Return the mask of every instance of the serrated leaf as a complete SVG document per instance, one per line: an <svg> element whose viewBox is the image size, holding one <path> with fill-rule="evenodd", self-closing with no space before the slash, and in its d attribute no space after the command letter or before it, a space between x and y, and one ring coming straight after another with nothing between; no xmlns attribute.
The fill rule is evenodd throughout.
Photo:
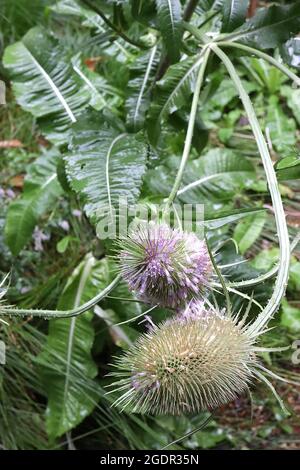
<svg viewBox="0 0 300 470"><path fill-rule="evenodd" d="M148 126L148 132L151 143L156 144L159 137L161 121L165 118L167 114L180 108L192 92L193 86L195 80L200 66L204 57L194 56L177 63L170 67L164 77L157 83L152 104L151 105Z"/></svg>
<svg viewBox="0 0 300 470"><path fill-rule="evenodd" d="M181 202L186 203L201 203L210 204L214 201L223 202L231 198L240 189L255 179L255 174L253 166L247 159L241 157L234 152L228 149L212 149L199 158L191 161L187 163L183 178L182 184L178 192L178 197ZM179 158L169 158L166 166L161 166L147 172L146 184L150 192L167 196L171 189L179 162Z"/></svg>
<svg viewBox="0 0 300 470"><path fill-rule="evenodd" d="M164 44L167 50L168 56L172 62L178 61L180 57L180 52L182 32L182 20L181 5L180 0L156 0L157 12L158 24L160 31L162 35Z"/></svg>
<svg viewBox="0 0 300 470"><path fill-rule="evenodd" d="M136 132L142 128L145 118L145 114L149 106L150 100L150 95L149 82L153 76L155 67L157 63L157 46L139 56L131 68L130 72L131 76L128 85L128 97L125 104L127 112L127 123L130 129Z"/></svg>
<svg viewBox="0 0 300 470"><path fill-rule="evenodd" d="M36 160L29 168L24 184L23 192L21 196L10 204L7 215L5 229L6 242L14 256L18 255L30 239L34 229L40 217L53 207L56 201L62 193L62 189L57 178L56 166L59 156L54 149Z"/></svg>
<svg viewBox="0 0 300 470"><path fill-rule="evenodd" d="M46 30L39 27L34 27L26 34L22 40L6 48L3 60L4 65L9 72L13 85L13 90L16 98L21 107L35 116L42 131L51 142L58 143L67 142L69 128L89 103L90 95L83 82L74 71L70 59L56 40L48 34Z"/></svg>
<svg viewBox="0 0 300 470"><path fill-rule="evenodd" d="M53 439L59 437L80 423L85 417L89 415L97 403L100 389L94 379L97 374L97 367L91 355L91 351L94 340L94 330L92 324L93 312L85 312L85 314L78 317L55 320L50 321L46 347L38 357L37 362L40 366L40 374L48 396L48 402L46 414L46 424L48 435ZM106 275L106 264L96 260L93 256L87 255L85 259L72 273L58 303L58 308L66 310L76 307L90 299L100 290L104 287L104 279ZM102 279L102 283L98 281Z"/></svg>
<svg viewBox="0 0 300 470"><path fill-rule="evenodd" d="M210 150L204 155L198 159L192 161L187 165L182 184L178 192L178 196L185 202L196 202L201 199L221 201L234 195L240 189L247 186L255 177L254 167L250 161L234 152L228 149L215 148Z"/></svg>
<svg viewBox="0 0 300 470"><path fill-rule="evenodd" d="M202 14L208 12L212 10L213 11L220 10L224 2L224 0L201 0L197 6L196 9L197 14Z"/></svg>
<svg viewBox="0 0 300 470"><path fill-rule="evenodd" d="M264 212L260 212L238 223L234 231L234 238L238 244L239 249L242 255L252 246L260 235L262 231L266 221L266 215Z"/></svg>
<svg viewBox="0 0 300 470"><path fill-rule="evenodd" d="M87 215L96 223L104 217L108 217L110 222L113 220L113 212L117 213L120 198L126 199L129 205L134 204L139 197L142 180L146 167L147 147L143 141L132 134L121 133L107 124L98 113L88 113L74 126L70 149L70 153L66 158L66 171L72 188L83 197L85 204L84 208Z"/></svg>
<svg viewBox="0 0 300 470"><path fill-rule="evenodd" d="M222 11L223 11L222 32L231 32L243 24L246 18L248 8L249 0L224 0Z"/></svg>
<svg viewBox="0 0 300 470"><path fill-rule="evenodd" d="M269 49L279 46L288 40L294 33L298 33L300 29L300 2L298 1L291 5L280 6L278 5L271 5L270 7L257 10L255 16L248 20L238 33L234 33L233 37L240 42L259 49Z"/></svg>

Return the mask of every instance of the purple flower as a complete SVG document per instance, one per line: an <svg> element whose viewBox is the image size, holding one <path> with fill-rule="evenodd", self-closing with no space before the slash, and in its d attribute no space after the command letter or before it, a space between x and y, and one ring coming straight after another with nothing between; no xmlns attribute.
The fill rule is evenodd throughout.
<svg viewBox="0 0 300 470"><path fill-rule="evenodd" d="M60 221L58 225L65 231L68 232L70 230L70 226L68 221L67 220L63 220L61 221Z"/></svg>
<svg viewBox="0 0 300 470"><path fill-rule="evenodd" d="M140 299L146 302L172 308L180 308L192 299L200 296L207 285L211 274L211 263L205 242L197 237L194 233L190 233L171 228L165 224L148 223L141 226L130 234L128 238L120 242L121 249L120 258L121 273L130 287Z"/></svg>
<svg viewBox="0 0 300 470"><path fill-rule="evenodd" d="M48 241L50 238L50 236L44 233L36 226L33 233L34 247L35 251L42 251L44 250L43 243L44 241Z"/></svg>

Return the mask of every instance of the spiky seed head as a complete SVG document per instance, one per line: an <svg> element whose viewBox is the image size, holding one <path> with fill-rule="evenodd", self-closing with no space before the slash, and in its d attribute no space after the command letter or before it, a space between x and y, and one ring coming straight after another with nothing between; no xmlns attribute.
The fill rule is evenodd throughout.
<svg viewBox="0 0 300 470"><path fill-rule="evenodd" d="M172 308L179 308L192 298L201 296L209 281L212 269L207 247L205 241L199 239L194 233L190 233L171 228L165 224L150 223L141 225L136 231L131 232L127 239L121 241L121 247L119 259L122 274L129 286L141 300L149 303Z"/></svg>
<svg viewBox="0 0 300 470"><path fill-rule="evenodd" d="M115 390L120 390L124 393L116 400L115 405L134 412L158 415L164 414L179 415L199 412L216 408L235 399L247 389L252 376L251 370L257 361L253 348L253 341L243 326L220 312L208 310L200 303L192 312L187 309L179 315L161 324L147 333L142 335L126 354L118 360L115 366L118 370L110 374L120 379L112 385Z"/></svg>

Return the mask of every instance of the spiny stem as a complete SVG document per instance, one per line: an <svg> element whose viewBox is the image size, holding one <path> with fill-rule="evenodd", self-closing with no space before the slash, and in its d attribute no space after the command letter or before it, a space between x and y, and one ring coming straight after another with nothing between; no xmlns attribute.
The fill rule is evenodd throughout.
<svg viewBox="0 0 300 470"><path fill-rule="evenodd" d="M252 287L256 285L260 284L273 277L278 271L278 265L274 265L269 271L254 278L242 281L226 282L226 284L227 288L232 287L236 287L245 288ZM300 233L299 233L290 244L290 252L292 253L296 247L300 240ZM217 288L221 288L222 286L221 284L216 282L212 282L212 286Z"/></svg>
<svg viewBox="0 0 300 470"><path fill-rule="evenodd" d="M161 450L164 450L172 446L173 445L177 444L183 440L186 439L191 436L205 428L213 418L214 417L214 413L211 413L200 425L200 426L196 428L177 439L171 442L162 448Z"/></svg>
<svg viewBox="0 0 300 470"><path fill-rule="evenodd" d="M195 87L189 120L183 153L180 165L173 187L169 196L166 203L166 207L170 207L174 200L182 180L183 174L190 152L193 135L194 127L196 116L198 103L200 92L204 77L206 67L209 55L209 48L206 46L203 50L203 60L200 66Z"/></svg>
<svg viewBox="0 0 300 470"><path fill-rule="evenodd" d="M223 277L219 268L218 267L210 248L206 236L206 243L211 262L218 277L220 281L226 301L227 310L227 314L230 318L231 314L231 304L229 295L227 287Z"/></svg>
<svg viewBox="0 0 300 470"><path fill-rule="evenodd" d="M87 302L76 308L69 310L60 310L18 309L8 306L0 306L0 315L7 316L11 316L22 317L26 316L39 317L48 319L57 318L65 318L74 317L79 315L89 310L93 307L105 297L106 297L108 293L112 291L120 281L120 275L118 275L109 285L98 294Z"/></svg>
<svg viewBox="0 0 300 470"><path fill-rule="evenodd" d="M255 321L249 328L253 332L257 332L265 326L279 307L281 300L285 293L289 272L290 246L288 232L285 215L275 171L273 165L269 150L250 99L232 63L225 53L215 44L211 44L210 47L218 56L225 66L238 92L254 135L264 168L268 184L274 210L276 226L278 235L280 252L277 278L275 284L273 293L264 310L260 313Z"/></svg>
<svg viewBox="0 0 300 470"><path fill-rule="evenodd" d="M218 45L226 47L231 47L246 51L259 57L268 62L277 68L283 73L287 76L299 86L300 86L300 78L293 72L288 69L288 68L273 57L261 51L251 47L235 42L226 42L220 41L222 42L218 42Z"/></svg>

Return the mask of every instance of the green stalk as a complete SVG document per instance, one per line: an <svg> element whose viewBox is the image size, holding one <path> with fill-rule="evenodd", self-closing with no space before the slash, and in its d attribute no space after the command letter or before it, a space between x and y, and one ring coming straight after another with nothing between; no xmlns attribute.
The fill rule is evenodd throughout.
<svg viewBox="0 0 300 470"><path fill-rule="evenodd" d="M193 135L194 127L196 116L200 92L209 55L210 52L208 47L206 45L204 50L203 48L203 60L199 68L191 109L188 126L185 142L183 153L180 165L173 187L169 196L166 202L166 206L170 207L174 200L182 180L183 174L190 152Z"/></svg>
<svg viewBox="0 0 300 470"><path fill-rule="evenodd" d="M227 288L233 287L244 288L248 288L262 283L276 275L278 271L278 265L274 265L269 271L254 278L242 281L238 281L228 282L226 284ZM290 253L292 253L296 247L300 240L300 233L299 233L290 244ZM223 288L222 287L221 283L216 282L212 282L212 287L221 288Z"/></svg>
<svg viewBox="0 0 300 470"><path fill-rule="evenodd" d="M222 287L223 291L226 301L227 310L227 314L230 318L231 314L231 304L229 295L227 287L220 270L218 267L211 250L208 241L206 237L205 238L206 244L210 259L214 269L219 279L221 287Z"/></svg>
<svg viewBox="0 0 300 470"><path fill-rule="evenodd" d="M261 129L251 101L232 63L225 53L215 44L211 44L210 47L218 56L225 66L238 92L254 135L264 168L268 184L274 210L277 231L280 251L278 271L273 293L264 310L260 313L255 321L249 328L252 332L256 332L262 329L272 317L280 305L281 300L285 293L289 272L290 246L287 225L279 188L275 172L269 150Z"/></svg>
<svg viewBox="0 0 300 470"><path fill-rule="evenodd" d="M218 45L226 47L231 47L246 51L250 54L253 54L266 61L277 68L283 73L287 76L299 86L300 86L300 78L296 74L289 70L286 66L282 64L273 57L261 51L256 49L239 43L233 42L226 42L220 41L222 42L218 42Z"/></svg>
<svg viewBox="0 0 300 470"><path fill-rule="evenodd" d="M0 306L0 315L15 317L22 317L26 316L39 317L48 319L57 318L63 318L74 317L79 315L89 310L93 307L111 292L116 286L120 280L120 275L118 275L109 285L93 298L88 301L80 306L70 310L54 310L32 309L18 309L8 306Z"/></svg>

